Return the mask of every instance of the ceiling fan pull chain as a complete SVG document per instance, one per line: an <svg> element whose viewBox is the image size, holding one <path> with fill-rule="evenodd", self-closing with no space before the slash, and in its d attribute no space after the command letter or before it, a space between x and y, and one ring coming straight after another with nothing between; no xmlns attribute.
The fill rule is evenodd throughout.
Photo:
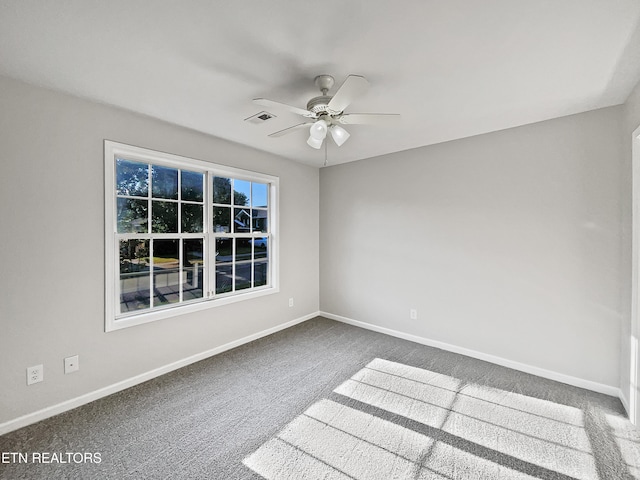
<svg viewBox="0 0 640 480"><path fill-rule="evenodd" d="M324 142L325 146L325 151L324 166L326 167L328 162L327 161L327 154L328 142L326 141Z"/></svg>

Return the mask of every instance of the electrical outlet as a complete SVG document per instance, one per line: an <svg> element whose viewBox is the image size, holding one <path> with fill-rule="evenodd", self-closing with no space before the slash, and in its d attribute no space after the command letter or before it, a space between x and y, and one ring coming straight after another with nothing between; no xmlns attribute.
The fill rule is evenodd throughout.
<svg viewBox="0 0 640 480"><path fill-rule="evenodd" d="M294 298L292 297L290 298L289 299L289 307L293 307L294 305Z"/></svg>
<svg viewBox="0 0 640 480"><path fill-rule="evenodd" d="M410 319L415 320L417 320L418 316L418 313L416 309L411 309L410 312Z"/></svg>
<svg viewBox="0 0 640 480"><path fill-rule="evenodd" d="M64 373L67 374L74 372L78 370L79 370L79 357L80 356L76 355L74 356L68 357L64 359Z"/></svg>
<svg viewBox="0 0 640 480"><path fill-rule="evenodd" d="M27 374L27 385L30 385L44 381L43 380L43 364L34 366L26 368Z"/></svg>

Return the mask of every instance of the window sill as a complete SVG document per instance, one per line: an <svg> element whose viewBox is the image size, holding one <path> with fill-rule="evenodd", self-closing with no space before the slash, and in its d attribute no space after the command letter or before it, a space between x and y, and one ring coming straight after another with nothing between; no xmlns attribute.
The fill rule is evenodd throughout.
<svg viewBox="0 0 640 480"><path fill-rule="evenodd" d="M277 293L279 292L279 287L266 287L266 288L224 297L212 299L206 299L195 303L178 305L177 306L159 310L137 314L132 314L113 319L107 319L105 326L105 331L109 332L164 319L170 318L234 303Z"/></svg>

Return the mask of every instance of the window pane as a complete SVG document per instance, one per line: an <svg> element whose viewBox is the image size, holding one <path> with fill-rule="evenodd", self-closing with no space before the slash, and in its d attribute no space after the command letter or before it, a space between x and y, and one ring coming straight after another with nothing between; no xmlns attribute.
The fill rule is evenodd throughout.
<svg viewBox="0 0 640 480"><path fill-rule="evenodd" d="M152 165L152 197L157 198L178 199L178 170L173 168Z"/></svg>
<svg viewBox="0 0 640 480"><path fill-rule="evenodd" d="M118 233L148 233L148 201L140 199L117 198L117 229Z"/></svg>
<svg viewBox="0 0 640 480"><path fill-rule="evenodd" d="M148 196L148 164L144 163L134 162L122 159L116 159L116 190L118 195L139 196Z"/></svg>
<svg viewBox="0 0 640 480"><path fill-rule="evenodd" d="M229 233L231 228L231 207L221 207L215 206L213 208L214 212L214 216L213 223L214 221L213 230L214 232L223 233Z"/></svg>
<svg viewBox="0 0 640 480"><path fill-rule="evenodd" d="M150 308L150 276L149 253L149 240L135 239L137 240L124 240L119 242L119 254L120 276L119 280L120 292L120 309L121 313Z"/></svg>
<svg viewBox="0 0 640 480"><path fill-rule="evenodd" d="M252 246L252 239L248 238L236 238L236 242L235 259L236 262L244 260L251 260Z"/></svg>
<svg viewBox="0 0 640 480"><path fill-rule="evenodd" d="M234 208L234 218L233 222L234 226L234 233L245 233L250 232L251 226L251 217L249 208Z"/></svg>
<svg viewBox="0 0 640 480"><path fill-rule="evenodd" d="M194 201L203 202L203 182L204 176L202 173L186 171L181 171L181 199L185 201Z"/></svg>
<svg viewBox="0 0 640 480"><path fill-rule="evenodd" d="M254 263L254 287L260 286L267 285L268 262L264 261Z"/></svg>
<svg viewBox="0 0 640 480"><path fill-rule="evenodd" d="M216 294L224 293L232 291L232 265L216 265Z"/></svg>
<svg viewBox="0 0 640 480"><path fill-rule="evenodd" d="M188 204L182 203L182 232L187 233L198 233L203 231L203 206L196 204Z"/></svg>
<svg viewBox="0 0 640 480"><path fill-rule="evenodd" d="M268 215L268 210L254 209L252 211L252 223L254 232L262 232L266 233L268 230L268 223L267 219Z"/></svg>
<svg viewBox="0 0 640 480"><path fill-rule="evenodd" d="M233 281L232 272L232 246L233 239L229 238L216 238L216 294L228 292L232 290Z"/></svg>
<svg viewBox="0 0 640 480"><path fill-rule="evenodd" d="M228 178L218 177L214 177L213 184L213 203L224 204L231 204L231 180Z"/></svg>
<svg viewBox="0 0 640 480"><path fill-rule="evenodd" d="M245 263L241 263L236 265L235 285L235 290L240 290L244 289L251 288L251 262L247 262Z"/></svg>
<svg viewBox="0 0 640 480"><path fill-rule="evenodd" d="M216 263L224 263L232 261L232 238L216 238Z"/></svg>
<svg viewBox="0 0 640 480"><path fill-rule="evenodd" d="M267 197L268 188L267 184L257 183L252 183L252 207L259 207L266 208L268 205L267 201L268 195Z"/></svg>
<svg viewBox="0 0 640 480"><path fill-rule="evenodd" d="M187 275L183 275L183 301L187 301L203 297L204 265L204 260L203 239L189 239L183 241L183 255L185 259L183 265Z"/></svg>
<svg viewBox="0 0 640 480"><path fill-rule="evenodd" d="M179 302L180 298L180 285L183 281L180 269L179 254L179 240L153 240L153 305L155 306Z"/></svg>
<svg viewBox="0 0 640 480"><path fill-rule="evenodd" d="M263 258L267 258L268 237L257 238L253 239L254 249L254 258L256 259Z"/></svg>
<svg viewBox="0 0 640 480"><path fill-rule="evenodd" d="M241 206L250 206L251 188L251 182L247 181L234 179L234 205Z"/></svg>
<svg viewBox="0 0 640 480"><path fill-rule="evenodd" d="M178 233L178 226L177 203L173 202L153 201L152 204L152 233Z"/></svg>

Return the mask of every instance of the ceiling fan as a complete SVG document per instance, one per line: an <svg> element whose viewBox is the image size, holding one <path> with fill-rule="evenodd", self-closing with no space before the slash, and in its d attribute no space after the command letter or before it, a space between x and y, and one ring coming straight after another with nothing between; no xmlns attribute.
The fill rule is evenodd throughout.
<svg viewBox="0 0 640 480"><path fill-rule="evenodd" d="M339 147L351 136L341 125L363 124L372 125L389 125L400 119L400 114L383 114L361 113L345 114L344 110L352 101L366 92L370 84L363 76L355 75L349 75L334 95L328 95L329 90L334 86L335 80L331 75L322 74L316 77L314 82L323 94L309 100L305 109L262 98L254 98L254 103L262 106L286 109L310 120L270 134L269 137L278 137L309 126L310 135L307 144L316 149L320 148L328 132Z"/></svg>

